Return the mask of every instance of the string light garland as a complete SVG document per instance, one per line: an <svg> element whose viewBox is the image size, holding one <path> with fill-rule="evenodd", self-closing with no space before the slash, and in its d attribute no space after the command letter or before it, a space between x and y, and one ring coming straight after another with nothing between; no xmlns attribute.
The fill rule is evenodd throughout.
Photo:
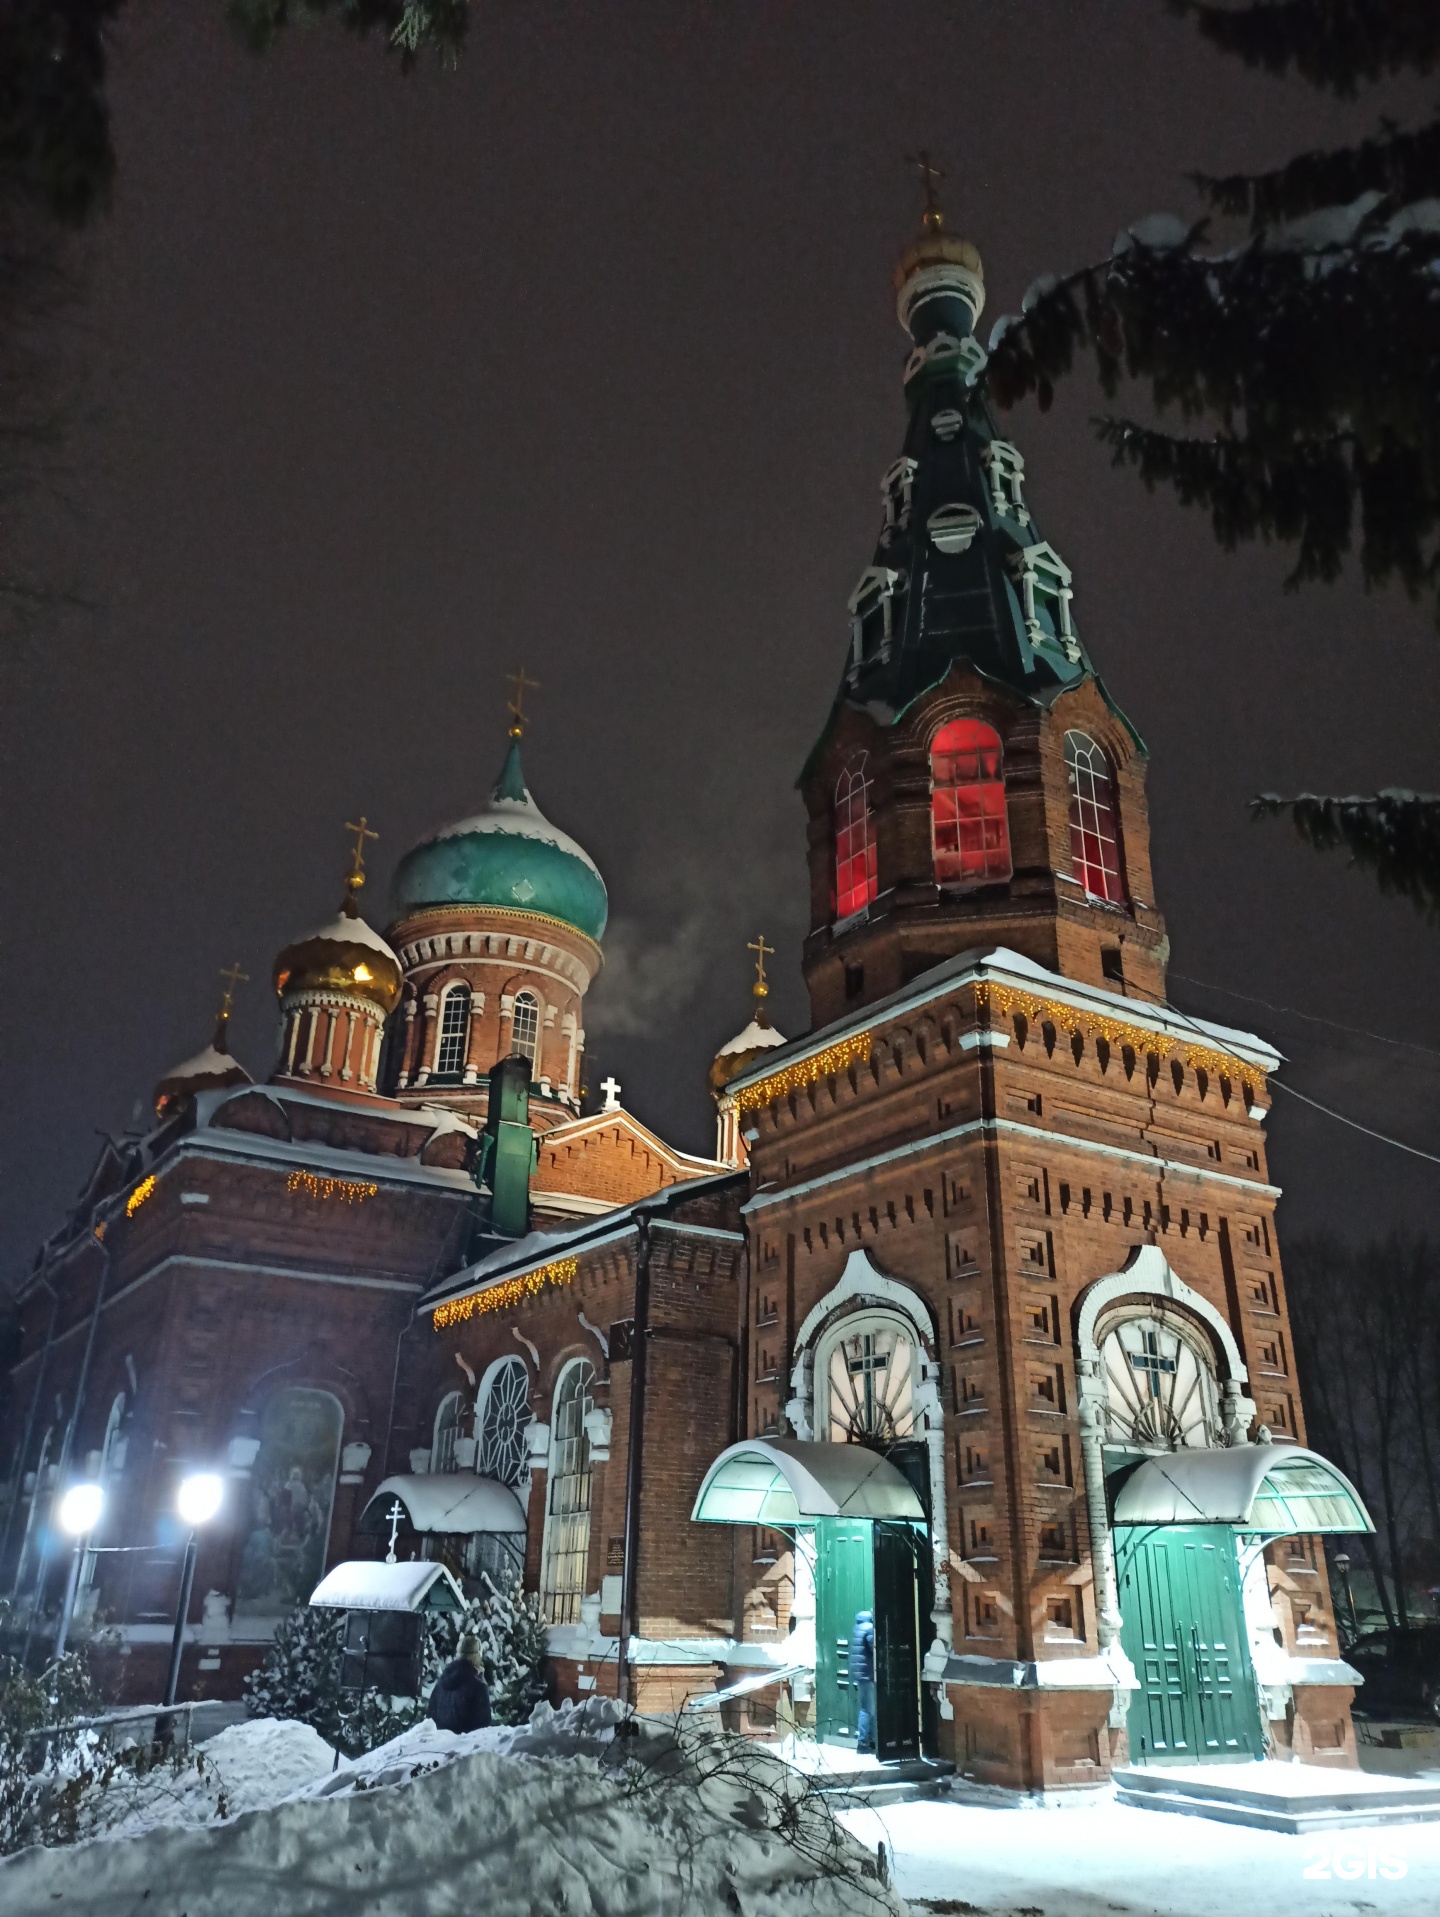
<svg viewBox="0 0 1440 1917"><path fill-rule="evenodd" d="M578 1272L578 1258L571 1257L553 1262L437 1307L432 1316L433 1327L438 1330L476 1315L504 1309L532 1297L547 1286L557 1286L571 1283Z"/></svg>
<svg viewBox="0 0 1440 1917"><path fill-rule="evenodd" d="M307 1170L295 1170L287 1178L287 1190L292 1193L302 1193L313 1199L351 1204L360 1204L377 1195L379 1187L374 1183L364 1183L343 1179L318 1176Z"/></svg>
<svg viewBox="0 0 1440 1917"><path fill-rule="evenodd" d="M741 1113L760 1107L842 1071L868 1058L872 1035L867 1031L845 1039L741 1089L735 1096Z"/></svg>
<svg viewBox="0 0 1440 1917"><path fill-rule="evenodd" d="M142 1180L129 1195L125 1208L127 1218L132 1217L147 1201L153 1194L157 1182L155 1174L151 1174Z"/></svg>
<svg viewBox="0 0 1440 1917"><path fill-rule="evenodd" d="M1033 1023L1049 1022L1075 1036L1104 1039L1114 1046L1130 1045L1137 1053L1155 1052L1164 1057L1177 1052L1191 1069L1204 1069L1223 1075L1264 1076L1263 1069L1218 1049L1132 1025L1124 1021L990 981L980 981L975 987L977 1007L1011 1018L1019 1016Z"/></svg>

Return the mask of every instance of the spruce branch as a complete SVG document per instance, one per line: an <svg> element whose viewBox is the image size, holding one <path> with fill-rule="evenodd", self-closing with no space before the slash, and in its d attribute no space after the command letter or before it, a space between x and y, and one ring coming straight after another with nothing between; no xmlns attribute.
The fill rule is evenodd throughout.
<svg viewBox="0 0 1440 1917"><path fill-rule="evenodd" d="M1440 65L1440 11L1431 0L1261 0L1235 7L1215 5L1209 0L1169 0L1172 10L1195 21L1202 35L1221 51L1236 55L1247 64L1281 76L1290 72L1343 98L1353 97L1360 83L1375 81L1405 69L1425 73Z"/></svg>
<svg viewBox="0 0 1440 1917"><path fill-rule="evenodd" d="M1440 796L1390 788L1369 796L1336 797L1303 793L1291 799L1267 792L1249 801L1253 819L1288 814L1299 837L1318 852L1349 851L1351 863L1371 872L1384 893L1409 899L1421 916L1433 923L1440 922Z"/></svg>

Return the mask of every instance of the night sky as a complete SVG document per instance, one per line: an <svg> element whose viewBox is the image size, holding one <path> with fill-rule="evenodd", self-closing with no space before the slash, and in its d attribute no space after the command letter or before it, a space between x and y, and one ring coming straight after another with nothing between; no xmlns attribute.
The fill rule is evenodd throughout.
<svg viewBox="0 0 1440 1917"><path fill-rule="evenodd" d="M805 1029L797 956L806 913L803 812L792 782L825 717L847 645L845 601L877 533L880 477L902 442L901 361L889 274L920 210L902 155L929 144L946 167L949 226L981 248L990 296L980 337L1037 275L1105 253L1118 227L1154 211L1196 212L1186 171L1252 168L1370 125L1384 100L1344 108L1213 55L1156 0L841 0L482 5L459 71L414 73L332 29L295 33L264 63L232 43L217 0L134 0L114 49L117 199L96 237L74 350L86 373L84 416L68 447L74 514L52 533L92 607L3 656L4 1273L15 1278L72 1199L105 1131L138 1120L158 1076L208 1039L223 964L243 964L234 1048L258 1078L274 1055L273 955L339 904L348 820L364 810L382 834L364 907L381 926L393 862L427 828L475 809L504 754L504 675L521 663L541 683L524 757L537 802L593 852L611 892L607 968L589 1003L589 1085L613 1070L633 1111L682 1147L712 1149L709 1057L748 1018L749 938L777 944L772 1014L787 1035ZM1156 883L1173 942L1173 1001L1278 1041L1293 1085L1428 1150L1440 1135L1440 1055L1359 1040L1192 985L1176 973L1421 1046L1440 1047L1439 934L1359 875L1244 814L1253 791L1439 786L1440 645L1422 608L1348 584L1285 594L1282 553L1221 554L1203 520L1112 469L1087 426L1097 397L1084 379L1011 417L1040 527L1074 568L1079 631L1148 746ZM1435 1170L1277 1098L1271 1133L1285 1231L1440 1226Z"/></svg>

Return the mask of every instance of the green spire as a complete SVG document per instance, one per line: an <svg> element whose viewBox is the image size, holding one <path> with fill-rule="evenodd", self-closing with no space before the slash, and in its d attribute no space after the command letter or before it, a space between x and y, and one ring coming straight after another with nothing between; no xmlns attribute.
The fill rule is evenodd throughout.
<svg viewBox="0 0 1440 1917"><path fill-rule="evenodd" d="M493 793L494 800L508 800L522 803L529 797L521 763L519 733L512 732L506 757Z"/></svg>

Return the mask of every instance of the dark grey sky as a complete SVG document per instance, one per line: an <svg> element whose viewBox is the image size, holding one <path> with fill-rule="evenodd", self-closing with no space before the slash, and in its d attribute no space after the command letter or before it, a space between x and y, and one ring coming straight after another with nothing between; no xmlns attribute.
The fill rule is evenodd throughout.
<svg viewBox="0 0 1440 1917"><path fill-rule="evenodd" d="M85 314L93 418L72 446L85 584L99 610L4 659L4 1271L14 1274L69 1201L105 1127L122 1127L163 1070L206 1040L222 964L246 967L235 1045L258 1076L268 1067L275 1022L267 975L276 950L339 902L345 820L362 808L382 830L370 916L399 853L429 826L474 806L503 754L503 674L521 660L542 683L525 762L540 804L591 848L611 889L610 963L591 1004L591 1081L614 1069L631 1107L681 1145L709 1148L708 1057L746 1017L747 941L761 927L779 948L773 1013L786 1032L802 1030L803 819L792 781L825 715L845 646L845 596L872 550L880 479L904 427L890 269L918 214L901 155L926 143L945 161L951 225L980 245L991 295L981 337L1037 273L1106 251L1117 227L1154 210L1193 211L1185 171L1253 168L1369 123L1378 103L1344 109L1213 56L1154 0L841 0L482 5L459 72L414 75L332 31L296 34L264 64L231 44L216 0L134 0L117 45L113 89L120 175ZM1440 647L1420 610L1347 587L1284 595L1280 555L1221 556L1203 522L1110 469L1086 427L1095 395L1078 381L1047 416L1014 416L1040 524L1075 569L1079 629L1151 748L1155 870L1179 973L1435 1047L1438 936L1359 876L1244 816L1257 788L1435 786ZM1439 1224L1435 1170L1280 1102L1271 1129L1287 1230ZM1440 1058L1347 1040L1174 980L1175 1001L1275 1037L1294 1085L1430 1149L1440 1136Z"/></svg>

